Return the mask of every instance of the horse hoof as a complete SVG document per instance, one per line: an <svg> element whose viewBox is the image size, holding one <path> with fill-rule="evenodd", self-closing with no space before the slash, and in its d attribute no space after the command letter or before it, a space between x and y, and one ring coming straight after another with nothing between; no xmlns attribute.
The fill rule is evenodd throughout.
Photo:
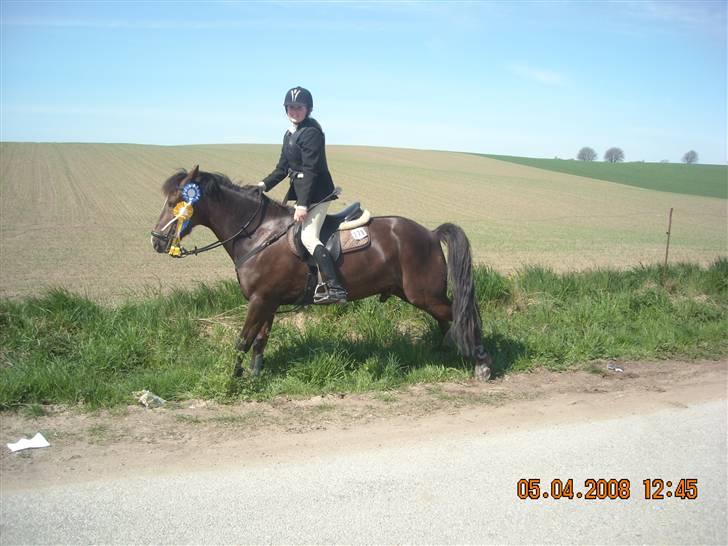
<svg viewBox="0 0 728 546"><path fill-rule="evenodd" d="M236 364L233 371L233 378L239 378L241 377L243 373L243 369L240 363L236 363Z"/></svg>
<svg viewBox="0 0 728 546"><path fill-rule="evenodd" d="M474 378L481 381L487 381L491 375L491 371L492 359L482 346L479 346L477 355L476 356L476 363L474 369Z"/></svg>
<svg viewBox="0 0 728 546"><path fill-rule="evenodd" d="M475 365L474 371L474 375L475 379L481 381L488 381L491 375L491 371L488 365L483 363Z"/></svg>

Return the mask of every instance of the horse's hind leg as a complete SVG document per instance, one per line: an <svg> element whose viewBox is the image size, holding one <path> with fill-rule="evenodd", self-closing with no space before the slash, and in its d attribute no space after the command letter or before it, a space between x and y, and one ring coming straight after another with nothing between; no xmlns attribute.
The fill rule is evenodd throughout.
<svg viewBox="0 0 728 546"><path fill-rule="evenodd" d="M435 299L435 303L430 302L423 305L419 305L414 302L409 302L420 308L432 316L436 319L443 335L443 343L447 338L447 334L449 330L452 319L452 306L447 298ZM476 379L484 381L490 379L492 364L492 359L481 344L475 348L474 363L474 375Z"/></svg>
<svg viewBox="0 0 728 546"><path fill-rule="evenodd" d="M438 320L438 324L442 337L438 348L442 348L444 344L445 339L447 338L447 334L450 328L450 321L444 320Z"/></svg>
<svg viewBox="0 0 728 546"><path fill-rule="evenodd" d="M442 339L439 347L442 347L449 331L452 319L452 308L450 302L445 299L425 306L418 306L433 317L438 322L438 326L442 335Z"/></svg>
<svg viewBox="0 0 728 546"><path fill-rule="evenodd" d="M434 295L431 294L424 297L405 298L408 302L431 315L437 322L441 333L443 337L440 348L445 340L452 320L452 305L446 296Z"/></svg>
<svg viewBox="0 0 728 546"><path fill-rule="evenodd" d="M433 241L429 243L423 243L427 248L413 254L408 246L402 259L408 263L408 267L403 267L401 290L400 296L408 302L431 315L437 322L444 339L450 327L450 323L453 319L452 304L447 295L447 267L438 242Z"/></svg>

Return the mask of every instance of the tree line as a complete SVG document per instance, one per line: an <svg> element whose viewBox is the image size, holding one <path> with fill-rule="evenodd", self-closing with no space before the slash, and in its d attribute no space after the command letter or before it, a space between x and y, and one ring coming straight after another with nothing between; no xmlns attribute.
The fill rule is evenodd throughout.
<svg viewBox="0 0 728 546"><path fill-rule="evenodd" d="M610 147L604 154L604 162L615 163L623 162L625 158L623 150L617 147ZM590 147L582 147L577 154L577 159L583 161L597 161L598 155L594 149ZM690 150L683 155L682 162L688 164L698 163L698 154L695 150Z"/></svg>

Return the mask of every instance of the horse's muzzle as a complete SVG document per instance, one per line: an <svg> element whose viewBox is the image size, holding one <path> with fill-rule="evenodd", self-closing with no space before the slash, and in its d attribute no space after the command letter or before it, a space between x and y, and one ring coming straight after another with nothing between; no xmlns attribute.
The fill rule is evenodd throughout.
<svg viewBox="0 0 728 546"><path fill-rule="evenodd" d="M151 233L151 240L153 248L159 253L168 253L172 244L171 229L166 234L161 232L153 231Z"/></svg>

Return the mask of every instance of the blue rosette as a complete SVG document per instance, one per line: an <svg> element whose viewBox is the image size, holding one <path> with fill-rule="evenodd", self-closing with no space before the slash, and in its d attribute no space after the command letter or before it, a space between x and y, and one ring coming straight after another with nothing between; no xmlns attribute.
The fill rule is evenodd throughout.
<svg viewBox="0 0 728 546"><path fill-rule="evenodd" d="M196 203L201 199L202 195L202 191L200 187L197 183L191 182L183 187L181 192L183 200L190 205L194 205ZM182 226L180 233L185 234L189 225L189 220L185 220Z"/></svg>
<svg viewBox="0 0 728 546"><path fill-rule="evenodd" d="M192 182L185 185L182 190L182 194L183 200L192 205L199 201L202 196L202 192L200 186L196 183Z"/></svg>

